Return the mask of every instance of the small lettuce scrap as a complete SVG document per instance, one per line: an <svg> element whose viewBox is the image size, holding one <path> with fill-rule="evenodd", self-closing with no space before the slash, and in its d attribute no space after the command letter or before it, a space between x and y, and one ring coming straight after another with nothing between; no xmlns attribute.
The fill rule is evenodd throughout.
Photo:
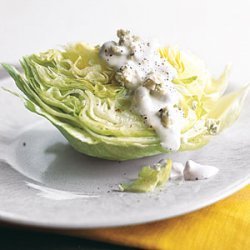
<svg viewBox="0 0 250 250"><path fill-rule="evenodd" d="M172 162L171 158L166 160L162 160L156 164L151 167L152 166L144 166L140 171L137 179L130 183L128 183L120 184L119 189L120 187L120 191L131 192L150 192L154 191L156 187L163 187L166 183L168 180L170 176L172 166Z"/></svg>
<svg viewBox="0 0 250 250"><path fill-rule="evenodd" d="M125 87L117 83L114 76L115 72L99 59L99 47L92 47L83 43L77 43L67 46L63 49L51 49L45 52L23 57L20 62L24 72L20 72L10 65L4 63L3 66L14 80L17 86L23 94L19 94L27 109L48 119L65 137L74 148L80 152L91 156L113 160L125 160L139 158L168 152L160 144L160 140L155 131L146 124L143 118L131 111L131 95ZM214 80L210 75L203 62L190 53L184 52L174 47L159 49L161 56L166 58L177 71L177 75L173 82L182 97L178 107L183 111L184 119L182 125L180 151L196 149L208 143L211 138L229 126L238 118L248 91L248 85L230 94L222 96L228 85L229 66L220 77Z"/></svg>

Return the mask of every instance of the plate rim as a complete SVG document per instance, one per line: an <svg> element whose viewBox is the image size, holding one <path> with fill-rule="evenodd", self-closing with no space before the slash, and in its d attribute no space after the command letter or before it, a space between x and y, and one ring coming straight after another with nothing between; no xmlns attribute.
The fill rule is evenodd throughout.
<svg viewBox="0 0 250 250"><path fill-rule="evenodd" d="M0 209L0 223L7 223L14 224L20 226L24 226L37 228L44 229L66 230L75 229L86 229L109 228L130 226L134 226L143 224L156 222L160 221L179 217L190 213L195 212L203 208L205 208L229 197L239 191L245 187L250 184L250 179L248 176L243 180L239 180L227 190L226 188L221 194L211 198L192 206L192 209L186 209L171 216L164 217L162 213L160 216L154 216L154 218L149 218L144 219L140 218L137 220L132 219L128 219L127 222L112 221L112 223L100 223L97 225L94 223L89 224L89 223L81 225L71 225L63 223L50 223L34 222L33 220L29 220L21 218L15 218L11 216L2 215L2 211Z"/></svg>

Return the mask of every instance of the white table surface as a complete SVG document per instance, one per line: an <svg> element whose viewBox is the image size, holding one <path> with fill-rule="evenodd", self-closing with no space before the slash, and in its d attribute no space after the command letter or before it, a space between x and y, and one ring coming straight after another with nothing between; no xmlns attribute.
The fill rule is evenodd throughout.
<svg viewBox="0 0 250 250"><path fill-rule="evenodd" d="M250 83L250 31L249 27L250 21L250 0L208 0L204 1L198 0L149 0L52 0L0 0L0 62L8 62L15 63L22 55L50 48L70 42L77 41L85 41L89 43L98 43L115 38L115 32L117 28L129 28L137 34L150 38L157 37L162 44L177 44L182 48L189 49L204 59L214 75L220 73L226 63L231 62L233 66L231 80L240 84Z"/></svg>

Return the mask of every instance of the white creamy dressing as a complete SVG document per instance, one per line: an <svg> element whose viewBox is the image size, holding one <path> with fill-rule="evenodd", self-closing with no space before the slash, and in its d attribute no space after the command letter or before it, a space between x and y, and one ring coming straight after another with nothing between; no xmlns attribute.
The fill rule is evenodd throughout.
<svg viewBox="0 0 250 250"><path fill-rule="evenodd" d="M188 160L185 165L185 168L184 165L182 163L178 162L173 162L171 171L170 178L174 180L179 179L190 180L192 181L206 179L211 177L217 174L219 170L219 169L213 166L203 165L195 162L191 160Z"/></svg>
<svg viewBox="0 0 250 250"><path fill-rule="evenodd" d="M181 178L183 177L184 165L182 163L178 162L173 162L171 171L170 178L173 179Z"/></svg>
<svg viewBox="0 0 250 250"><path fill-rule="evenodd" d="M190 160L188 161L187 161L183 172L185 181L186 180L200 180L209 178L217 174L219 170L219 169L213 166L203 165L195 162L191 160Z"/></svg>
<svg viewBox="0 0 250 250"><path fill-rule="evenodd" d="M157 49L157 46L153 43L141 40L139 37L131 35L129 31L118 30L117 35L119 38L119 42L117 43L113 41L107 42L102 45L99 55L112 68L116 71L115 77L117 81L131 91L133 96L132 107L134 111L143 116L148 125L152 127L160 138L162 147L168 150L178 150L180 146L181 127L180 125L183 118L183 114L178 107L180 96L171 81L172 81L176 74L176 70L169 64L167 60L161 57Z"/></svg>

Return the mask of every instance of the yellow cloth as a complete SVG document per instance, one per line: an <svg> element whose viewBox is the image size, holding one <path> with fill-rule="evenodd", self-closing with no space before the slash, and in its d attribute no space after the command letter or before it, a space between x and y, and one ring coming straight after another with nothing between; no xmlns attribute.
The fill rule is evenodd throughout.
<svg viewBox="0 0 250 250"><path fill-rule="evenodd" d="M68 234L82 236L98 240L147 249L186 250L194 250L198 249L205 250L250 250L250 185L235 194L215 204L195 212L175 218L141 225L106 229L82 230L75 230L66 233Z"/></svg>

